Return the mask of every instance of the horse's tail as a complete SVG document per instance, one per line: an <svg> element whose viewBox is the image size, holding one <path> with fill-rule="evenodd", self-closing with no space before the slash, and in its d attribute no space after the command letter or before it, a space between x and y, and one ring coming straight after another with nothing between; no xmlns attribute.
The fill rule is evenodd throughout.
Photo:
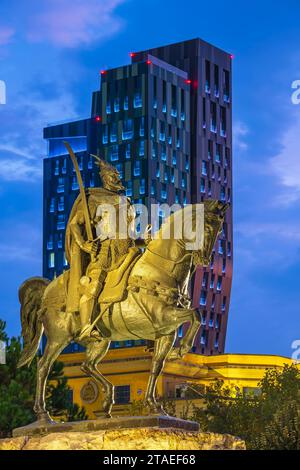
<svg viewBox="0 0 300 470"><path fill-rule="evenodd" d="M34 277L26 280L19 288L19 299L21 306L21 315L22 335L24 342L24 348L18 363L18 367L21 367L27 364L29 366L37 352L44 327L41 318L41 314L42 298L45 290L50 281L44 278L38 277Z"/></svg>

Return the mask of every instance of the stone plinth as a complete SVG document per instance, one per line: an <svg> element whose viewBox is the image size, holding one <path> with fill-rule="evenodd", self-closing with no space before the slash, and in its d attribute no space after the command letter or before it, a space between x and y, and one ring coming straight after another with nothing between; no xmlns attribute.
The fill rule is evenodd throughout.
<svg viewBox="0 0 300 470"><path fill-rule="evenodd" d="M0 440L0 450L175 450L245 450L245 444L241 439L225 434L205 433L197 431L188 431L172 428L142 428L88 431L57 432L44 435L23 436Z"/></svg>

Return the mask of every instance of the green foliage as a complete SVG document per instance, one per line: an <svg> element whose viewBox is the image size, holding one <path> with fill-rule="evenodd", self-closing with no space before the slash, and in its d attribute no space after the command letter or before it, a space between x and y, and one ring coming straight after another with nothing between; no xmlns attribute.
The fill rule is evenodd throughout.
<svg viewBox="0 0 300 470"><path fill-rule="evenodd" d="M282 371L275 369L267 370L264 377L259 385L261 392L258 396L247 396L224 386L222 381L217 380L203 395L205 407L201 408L194 406L192 418L200 423L202 429L207 431L232 434L244 438L248 449L277 449L300 450L300 370L294 365L285 365Z"/></svg>
<svg viewBox="0 0 300 470"><path fill-rule="evenodd" d="M5 332L5 322L0 320L0 338L7 342L6 357L6 364L0 365L0 437L9 436L14 428L27 425L36 419L33 410L35 394L37 363L37 358L35 358L30 367L23 367L18 370L17 365L21 354L22 346L21 339L13 337L9 340ZM70 395L71 389L67 384L67 380L63 373L63 363L56 362L50 375L46 391L47 403L51 415L56 416L61 416L66 420L72 420L88 419L85 410L70 402ZM54 382L49 383L50 380Z"/></svg>

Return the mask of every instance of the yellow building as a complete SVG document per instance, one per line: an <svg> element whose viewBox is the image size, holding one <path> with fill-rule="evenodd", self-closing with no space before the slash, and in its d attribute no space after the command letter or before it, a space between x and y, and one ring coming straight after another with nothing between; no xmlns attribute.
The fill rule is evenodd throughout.
<svg viewBox="0 0 300 470"><path fill-rule="evenodd" d="M193 383L207 387L216 379L224 380L224 384L242 392L256 392L259 382L263 377L267 369L271 368L282 369L285 364L292 365L292 359L280 356L268 355L226 354L207 356L189 353L181 361L167 361L163 373L159 379L157 390L159 396L176 401L176 411L179 415L186 404L185 398L187 390L193 391ZM151 361L151 352L144 346L138 346L129 348L111 349L99 366L99 370L116 386L116 404L113 408L113 415L127 414L132 408L132 403L143 399L148 381ZM85 407L88 415L91 419L101 415L101 408L102 394L101 387L93 380L81 371L80 367L84 359L84 352L73 353L61 355L59 359L65 363L65 374L68 378L68 382L73 392L73 402ZM192 401L196 404L201 405L201 397L196 393Z"/></svg>

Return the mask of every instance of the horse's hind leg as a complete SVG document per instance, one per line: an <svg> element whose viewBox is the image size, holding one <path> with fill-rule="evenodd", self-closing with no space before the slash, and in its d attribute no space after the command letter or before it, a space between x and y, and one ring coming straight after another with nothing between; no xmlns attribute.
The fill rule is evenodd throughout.
<svg viewBox="0 0 300 470"><path fill-rule="evenodd" d="M106 354L109 348L110 340L103 340L95 342L94 340L88 343L86 350L86 359L81 368L83 372L94 378L97 382L101 384L102 390L105 396L104 402L102 404L106 419L111 417L111 410L114 403L114 387L100 372L97 367L97 366L101 360Z"/></svg>
<svg viewBox="0 0 300 470"><path fill-rule="evenodd" d="M166 358L168 354L172 348L175 340L176 333L175 332L165 336L164 336L155 341L154 351L152 361L150 375L147 387L145 398L145 403L150 409L152 411L166 414L163 409L161 405L156 401L155 396L155 392L158 378L164 366Z"/></svg>
<svg viewBox="0 0 300 470"><path fill-rule="evenodd" d="M49 414L46 409L45 398L45 394L47 379L52 366L55 361L64 348L68 345L69 341L68 339L63 343L52 342L48 338L46 347L43 355L38 362L37 369L37 377L36 396L35 400L34 411L36 414L38 422L47 424L52 421Z"/></svg>

